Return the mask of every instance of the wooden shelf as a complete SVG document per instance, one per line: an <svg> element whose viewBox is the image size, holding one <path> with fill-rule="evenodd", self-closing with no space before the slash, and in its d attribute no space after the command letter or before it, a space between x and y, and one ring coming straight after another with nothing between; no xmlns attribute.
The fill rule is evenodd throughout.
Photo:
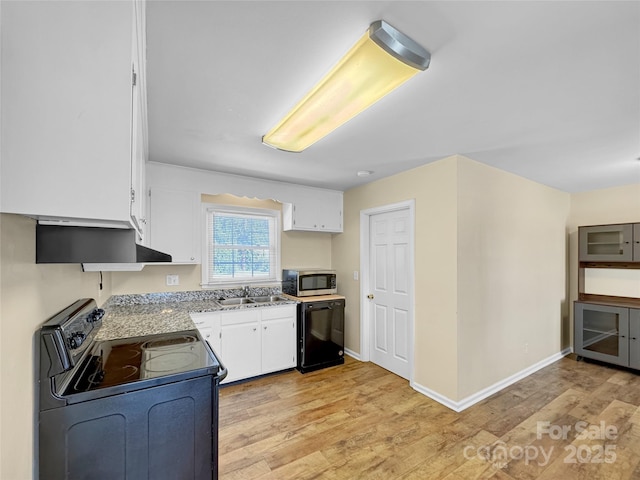
<svg viewBox="0 0 640 480"><path fill-rule="evenodd" d="M612 262L579 262L579 268L583 269L586 268L596 268L619 269L640 269L640 262Z"/></svg>
<svg viewBox="0 0 640 480"><path fill-rule="evenodd" d="M640 298L630 297L624 297L578 293L578 301L582 303L596 304L620 307L635 308L640 308Z"/></svg>

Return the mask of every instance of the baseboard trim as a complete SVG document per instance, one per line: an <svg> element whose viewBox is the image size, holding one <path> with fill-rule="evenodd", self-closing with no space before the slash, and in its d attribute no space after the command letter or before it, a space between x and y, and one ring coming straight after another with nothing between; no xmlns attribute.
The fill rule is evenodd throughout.
<svg viewBox="0 0 640 480"><path fill-rule="evenodd" d="M357 353L349 349L345 348L344 350L345 354L359 361L362 361L361 358L360 354Z"/></svg>
<svg viewBox="0 0 640 480"><path fill-rule="evenodd" d="M573 349L567 348L558 353L540 361L484 389L457 402L428 388L414 382L411 383L412 388L426 396L457 412L460 412L524 378L570 354Z"/></svg>

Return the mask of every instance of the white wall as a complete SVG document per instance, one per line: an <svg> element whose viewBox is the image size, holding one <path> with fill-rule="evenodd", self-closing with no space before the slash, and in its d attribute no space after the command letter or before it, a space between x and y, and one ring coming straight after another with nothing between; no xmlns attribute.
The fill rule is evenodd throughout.
<svg viewBox="0 0 640 480"><path fill-rule="evenodd" d="M266 200L276 200L283 203L295 203L300 199L307 199L311 192L331 193L337 195L343 195L339 191L309 187L287 183L240 176L150 162L147 165L147 186L151 188L157 187L196 192L203 194L230 194L240 197L254 198Z"/></svg>

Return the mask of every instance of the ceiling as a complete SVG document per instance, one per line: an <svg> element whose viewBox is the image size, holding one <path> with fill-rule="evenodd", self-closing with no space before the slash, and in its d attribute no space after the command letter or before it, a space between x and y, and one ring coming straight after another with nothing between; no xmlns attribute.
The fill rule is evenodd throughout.
<svg viewBox="0 0 640 480"><path fill-rule="evenodd" d="M347 189L456 154L505 170L566 192L578 192L640 182L640 1L458 1L149 1L147 5L147 65L150 160L158 162L340 190ZM261 144L261 138L339 59L366 30L371 22L382 18L431 52L431 66L352 120L301 153L277 151ZM361 169L375 172L367 177L356 176Z"/></svg>

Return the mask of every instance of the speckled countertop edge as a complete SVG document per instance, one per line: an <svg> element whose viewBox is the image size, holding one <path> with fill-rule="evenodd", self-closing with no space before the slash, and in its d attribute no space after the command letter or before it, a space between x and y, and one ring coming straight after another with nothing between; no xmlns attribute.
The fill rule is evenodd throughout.
<svg viewBox="0 0 640 480"><path fill-rule="evenodd" d="M244 292L240 289L157 293L112 296L103 306L106 313L102 321L102 325L96 336L96 341L102 341L123 338L190 330L197 329L190 317L189 313L223 311L253 308L262 308L276 305L276 303L263 303L221 307L214 301L220 297L231 298L242 296ZM249 291L249 296L277 295L281 293L278 288L256 288ZM290 304L296 304L295 299L288 302L278 302L277 305Z"/></svg>

